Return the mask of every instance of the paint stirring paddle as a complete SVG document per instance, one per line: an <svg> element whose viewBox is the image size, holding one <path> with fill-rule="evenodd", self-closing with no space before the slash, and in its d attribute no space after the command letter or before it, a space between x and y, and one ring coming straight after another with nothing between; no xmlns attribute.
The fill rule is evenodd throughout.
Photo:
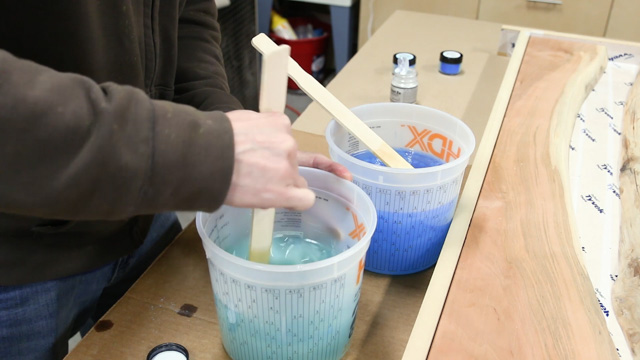
<svg viewBox="0 0 640 360"><path fill-rule="evenodd" d="M410 164L383 140L311 75L302 69L296 61L289 57L287 66L288 70L288 74L306 94L321 105L326 110L348 131L357 138L383 162L388 166L394 168L413 168ZM255 36L252 40L252 45L259 51L264 54L273 51L273 49L279 47L266 35L262 33Z"/></svg>
<svg viewBox="0 0 640 360"><path fill-rule="evenodd" d="M286 45L272 47L262 52L262 64L259 103L259 108L260 112L284 112L286 103L287 69L287 64L290 52L290 47ZM275 214L275 209L259 209L255 208L253 212L252 228L251 235L249 255L249 260L262 263L269 263L270 257L270 252L272 243Z"/></svg>

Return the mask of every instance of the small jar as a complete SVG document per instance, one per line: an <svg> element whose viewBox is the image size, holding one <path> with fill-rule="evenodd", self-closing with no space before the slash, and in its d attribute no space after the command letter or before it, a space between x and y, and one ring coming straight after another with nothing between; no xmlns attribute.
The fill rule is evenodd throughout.
<svg viewBox="0 0 640 360"><path fill-rule="evenodd" d="M149 352L147 356L147 360L189 360L189 354L186 348L180 344L174 343L164 343L155 347Z"/></svg>
<svg viewBox="0 0 640 360"><path fill-rule="evenodd" d="M441 52L440 57L440 72L447 75L457 75L460 71L462 61L463 57L462 53L454 50L446 50Z"/></svg>
<svg viewBox="0 0 640 360"><path fill-rule="evenodd" d="M416 63L416 56L413 54L405 52L395 53L393 59L394 66L391 84L390 99L391 102L416 103L418 87L417 72L415 67Z"/></svg>

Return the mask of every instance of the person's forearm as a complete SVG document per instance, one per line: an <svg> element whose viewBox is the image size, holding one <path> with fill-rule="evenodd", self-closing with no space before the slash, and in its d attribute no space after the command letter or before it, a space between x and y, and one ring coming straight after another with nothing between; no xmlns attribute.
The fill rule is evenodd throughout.
<svg viewBox="0 0 640 360"><path fill-rule="evenodd" d="M222 203L230 181L233 159L231 127L223 113L202 113L190 107L150 99L139 89L109 83L99 85L85 77L57 72L29 61L19 59L0 49L0 179L0 212L65 219L110 219L171 209L214 209ZM199 162L213 157L218 161L202 166Z"/></svg>

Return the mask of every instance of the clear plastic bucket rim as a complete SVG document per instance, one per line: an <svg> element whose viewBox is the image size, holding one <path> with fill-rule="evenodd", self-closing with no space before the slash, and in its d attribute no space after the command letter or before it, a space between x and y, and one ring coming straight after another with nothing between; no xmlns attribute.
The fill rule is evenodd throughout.
<svg viewBox="0 0 640 360"><path fill-rule="evenodd" d="M330 149L336 149L342 156L351 158L352 161L363 167L376 171L397 174L425 174L439 172L462 165L466 165L471 155L475 149L475 137L471 129L461 120L446 112L436 109L417 104L399 103L374 103L361 105L351 108L352 112L356 112L360 109L382 106L387 107L414 107L429 111L442 116L449 118L456 123L469 138L471 144L460 157L452 161L439 165L431 167L421 168L404 169L385 167L369 163L351 156L339 147L333 140L331 134L333 129L341 126L334 118L330 121L325 130L325 137ZM365 123L369 120L363 120Z"/></svg>
<svg viewBox="0 0 640 360"><path fill-rule="evenodd" d="M201 212L197 212L196 217L196 227L205 247L211 251L216 255L228 261L244 267L248 267L257 270L276 273L287 273L313 271L319 269L327 267L339 262L344 261L353 254L369 247L373 231L377 224L377 217L374 204L368 196L363 193L360 201L366 202L368 207L373 210L373 216L369 219L365 219L372 231L367 231L367 235L350 248L336 255L329 258L307 264L289 265L278 265L258 263L232 255L215 244L209 237L205 230L206 222L212 213ZM315 173L319 176L336 176L325 171L312 168L300 167L300 174L302 175ZM337 179L345 186L349 187L356 191L363 192L358 186L349 181L342 179ZM363 211L354 209L358 216L364 217Z"/></svg>

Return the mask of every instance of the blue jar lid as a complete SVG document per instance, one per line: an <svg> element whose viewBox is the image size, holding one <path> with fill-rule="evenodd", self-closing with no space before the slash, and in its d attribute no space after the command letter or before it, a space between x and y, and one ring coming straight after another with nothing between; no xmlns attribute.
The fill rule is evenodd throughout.
<svg viewBox="0 0 640 360"><path fill-rule="evenodd" d="M440 57L440 62L446 63L449 64L461 64L462 62L463 57L462 53L459 52L454 50L446 50L441 52Z"/></svg>
<svg viewBox="0 0 640 360"><path fill-rule="evenodd" d="M189 360L189 354L186 348L180 344L174 343L163 343L155 347L149 352L147 356L147 360Z"/></svg>

